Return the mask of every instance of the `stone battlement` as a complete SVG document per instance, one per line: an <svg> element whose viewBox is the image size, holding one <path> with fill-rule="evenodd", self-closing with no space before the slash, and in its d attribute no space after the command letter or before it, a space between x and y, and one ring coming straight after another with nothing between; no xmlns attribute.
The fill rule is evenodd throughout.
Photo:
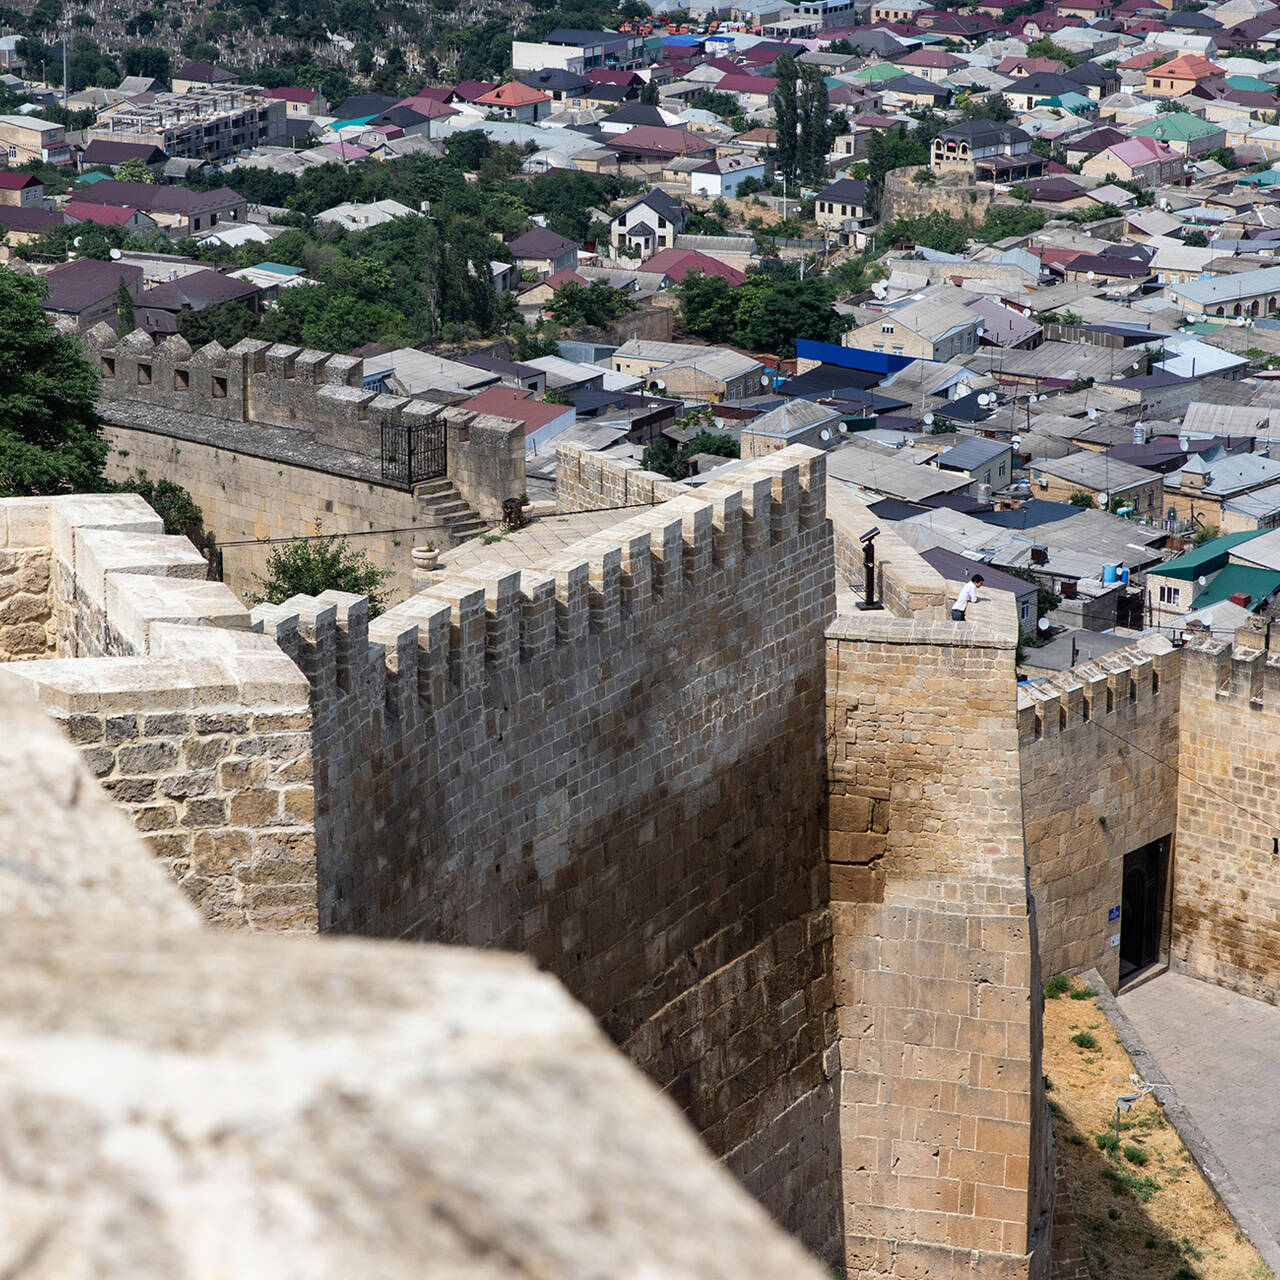
<svg viewBox="0 0 1280 1280"><path fill-rule="evenodd" d="M1069 733L1073 728L1131 706L1149 707L1165 685L1178 674L1179 654L1171 647L1159 652L1137 644L1080 664L1067 671L1018 685L1018 727L1021 744Z"/></svg>
<svg viewBox="0 0 1280 1280"><path fill-rule="evenodd" d="M1280 714L1280 651L1267 651L1263 631L1237 632L1234 641L1209 638L1191 640L1183 649L1183 677L1186 682L1212 694L1217 702L1232 705L1258 713Z"/></svg>
<svg viewBox="0 0 1280 1280"><path fill-rule="evenodd" d="M136 494L0 500L0 565L18 565L16 583L0 572L0 616L16 604L18 621L0 627L4 675L26 686L76 743L91 772L130 815L148 844L211 921L260 928L315 928L315 883L308 694L307 682L276 645L251 630L249 613L224 584L207 580L205 561L185 538L166 536L160 519Z"/></svg>
<svg viewBox="0 0 1280 1280"><path fill-rule="evenodd" d="M99 372L104 401L138 403L227 423L256 423L296 429L323 445L380 460L383 448L382 427L440 427L449 476L466 502L488 521L500 518L503 500L517 495L523 490L525 447L522 424L421 399L366 390L362 359L245 338L228 350L215 341L196 350L179 334L158 338L139 329L119 338L105 323L93 327L80 339L84 356Z"/></svg>
<svg viewBox="0 0 1280 1280"><path fill-rule="evenodd" d="M748 562L821 525L825 503L825 455L799 445L736 470L732 476L621 522L606 535L571 547L548 572L504 569L495 555L494 571L451 574L370 622L365 599L334 592L254 608L252 621L309 671L317 698L327 699L362 677L354 669L366 653L385 670L388 706L398 707L400 728L415 722L414 703L436 708L488 678L511 678L520 664L552 656L555 650L596 634L621 642L626 631L639 640L647 623L699 604L721 581L738 577Z"/></svg>

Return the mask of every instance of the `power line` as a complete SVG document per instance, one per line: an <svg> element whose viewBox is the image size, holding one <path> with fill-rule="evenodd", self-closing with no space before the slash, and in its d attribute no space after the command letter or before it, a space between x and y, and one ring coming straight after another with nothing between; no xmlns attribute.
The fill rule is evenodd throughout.
<svg viewBox="0 0 1280 1280"><path fill-rule="evenodd" d="M1121 734L1094 719L1092 723L1131 748L1168 769L1178 777L1197 786L1219 800L1253 819L1265 828L1273 831L1273 839L1277 838L1274 833L1278 830L1271 821L1213 788L1152 752L1127 739Z"/></svg>

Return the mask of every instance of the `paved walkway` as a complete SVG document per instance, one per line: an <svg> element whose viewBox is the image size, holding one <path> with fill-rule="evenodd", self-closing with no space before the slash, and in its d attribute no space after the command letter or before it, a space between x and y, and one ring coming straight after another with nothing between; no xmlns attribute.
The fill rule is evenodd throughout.
<svg viewBox="0 0 1280 1280"><path fill-rule="evenodd" d="M1185 1109L1229 1174L1259 1225L1280 1243L1280 1008L1174 973L1166 973L1120 997L1118 1003L1176 1093L1176 1101Z"/></svg>

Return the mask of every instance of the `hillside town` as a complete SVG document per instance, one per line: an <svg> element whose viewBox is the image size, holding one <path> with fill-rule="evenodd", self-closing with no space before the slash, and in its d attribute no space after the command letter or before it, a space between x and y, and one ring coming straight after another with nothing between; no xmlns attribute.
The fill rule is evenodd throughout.
<svg viewBox="0 0 1280 1280"><path fill-rule="evenodd" d="M9 268L42 276L47 313L72 333L103 323L226 346L257 337L363 356L366 387L524 422L532 495L554 477L556 442L586 441L676 476L718 474L744 458L800 442L831 452L830 474L953 576L985 564L992 588L1017 594L1027 667L1058 667L1123 646L1136 629L1228 628L1268 606L1279 585L1280 463L1269 456L1280 398L1280 210L1271 189L1280 182L1280 10L1238 0L1196 9L1102 3L936 10L907 0L899 6L764 6L741 22L628 20L616 30L553 29L542 42L514 41L510 72L495 82L424 83L408 95L360 91L330 104L320 89L244 84L218 65L185 61L166 80L130 75L111 88L45 89L19 64L2 81L21 104L0 119L9 165L0 175L0 221ZM430 301L397 306L431 243L466 279L432 281ZM75 113L75 129L45 118L49 106ZM719 440L710 453L686 448L698 433Z"/></svg>
<svg viewBox="0 0 1280 1280"><path fill-rule="evenodd" d="M1280 658L1269 647L1280 604L1280 4L1258 0L754 0L729 8L667 0L327 1L121 7L39 0L0 10L0 800L0 1111L0 1151L0 1256L7 1274L173 1280L236 1276L855 1277L865 1280L1273 1280L1280 1272L1280 1118L1268 1070L1280 1046Z"/></svg>

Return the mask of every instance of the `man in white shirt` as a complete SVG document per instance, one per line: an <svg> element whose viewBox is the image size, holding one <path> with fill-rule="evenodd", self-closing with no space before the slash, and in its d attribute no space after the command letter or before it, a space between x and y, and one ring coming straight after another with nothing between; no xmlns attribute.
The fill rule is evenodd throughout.
<svg viewBox="0 0 1280 1280"><path fill-rule="evenodd" d="M969 582L965 584L952 606L951 617L953 621L964 621L969 603L978 601L977 588L983 584L985 578L980 574L974 574Z"/></svg>

